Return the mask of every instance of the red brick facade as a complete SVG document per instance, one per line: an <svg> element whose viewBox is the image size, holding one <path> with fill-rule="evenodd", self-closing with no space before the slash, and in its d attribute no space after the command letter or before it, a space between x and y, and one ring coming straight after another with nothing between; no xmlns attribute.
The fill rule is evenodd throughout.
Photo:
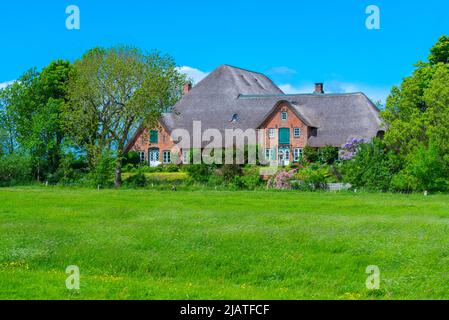
<svg viewBox="0 0 449 320"><path fill-rule="evenodd" d="M292 107L286 102L280 102L274 109L264 122L258 129L266 129L265 154L270 156L270 160L277 160L281 162L281 165L299 161L303 154L303 149L307 144L311 129L303 122ZM159 125L157 129L151 130L146 129L139 132L131 143L128 151L135 151L141 153L141 161L151 165L168 164L168 160L174 163L179 163L182 158L181 154L174 155L171 151L175 144L171 138L170 134L163 125ZM287 138L285 134L288 130L288 141L289 142L280 140L280 130L284 130L284 140ZM157 142L151 142L151 131L157 131ZM273 135L270 136L270 130ZM170 153L169 157L166 153Z"/></svg>
<svg viewBox="0 0 449 320"><path fill-rule="evenodd" d="M277 159L278 161L281 153L289 150L284 161L291 162L298 161L298 154L300 159L303 153L303 149L307 144L310 133L310 128L301 120L293 109L285 102L279 104L265 121L260 128L266 130L266 149L271 149L272 160ZM280 129L289 129L289 143L281 143L279 135ZM270 129L274 132L274 136L270 136ZM295 135L295 131L299 131L299 135ZM283 117L283 113L286 114L286 118ZM295 149L297 149L296 153L296 160L295 157Z"/></svg>
<svg viewBox="0 0 449 320"><path fill-rule="evenodd" d="M171 152L174 145L169 132L160 124L157 129L153 129L158 132L157 137L157 143L152 143L150 139L151 134L150 134L153 130L143 129L145 130L140 130L130 145L129 151L143 152L144 156L141 158L142 162L150 164L150 150L157 150L159 153L159 163L164 165L164 152ZM173 155L170 155L170 160L172 160Z"/></svg>

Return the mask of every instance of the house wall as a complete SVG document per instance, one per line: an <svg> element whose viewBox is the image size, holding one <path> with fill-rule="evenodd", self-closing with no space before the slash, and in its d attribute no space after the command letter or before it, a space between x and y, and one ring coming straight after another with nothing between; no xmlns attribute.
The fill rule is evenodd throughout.
<svg viewBox="0 0 449 320"><path fill-rule="evenodd" d="M140 132L136 137L130 151L134 151L138 152L142 151L145 152L145 162L148 163L149 159L149 150L152 148L158 148L160 152L160 162L163 163L163 151L171 151L174 146L174 143L170 136L170 134L166 131L164 127L159 124L157 129L145 129ZM158 130L158 143L150 143L150 130Z"/></svg>
<svg viewBox="0 0 449 320"><path fill-rule="evenodd" d="M303 148L307 146L308 139L310 134L309 128L296 114L286 103L278 106L271 116L267 119L261 128L266 130L266 143L265 141L266 148L278 148L279 140L279 128L290 128L290 161L293 161L294 151L295 148ZM300 128L301 134L299 138L294 138L294 128ZM271 139L269 137L269 129L274 127L275 131L275 137ZM287 112L287 121L282 120L281 115L282 112Z"/></svg>
<svg viewBox="0 0 449 320"><path fill-rule="evenodd" d="M311 133L311 129L300 119L287 103L279 105L276 109L260 128L266 130L265 139L265 148L276 149L276 159L278 159L279 153L279 128L290 128L290 145L287 146L290 148L290 162L294 162L294 148L303 148L307 146L308 139ZM160 162L163 163L163 151L171 151L175 144L172 140L169 134L162 125L159 125L157 130L158 132L158 144L150 143L150 129L143 130L137 135L132 144L130 150L138 152L141 151L145 153L145 162L148 163L149 159L149 150L152 148L158 148L160 152ZM298 127L301 131L301 134L299 138L294 138L294 129ZM269 138L269 129L271 128L275 129L275 135L273 139ZM282 120L281 116L282 112L287 112L287 120ZM182 160L182 155L178 154L178 160ZM172 153L172 162L174 156Z"/></svg>

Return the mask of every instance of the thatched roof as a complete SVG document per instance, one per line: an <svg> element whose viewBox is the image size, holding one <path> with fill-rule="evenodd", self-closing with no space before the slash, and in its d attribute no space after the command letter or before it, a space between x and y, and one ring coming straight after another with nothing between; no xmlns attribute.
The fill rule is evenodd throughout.
<svg viewBox="0 0 449 320"><path fill-rule="evenodd" d="M222 65L199 83L175 105L173 113L163 115L161 121L170 131L176 128L183 128L192 133L192 121L201 121L203 133L206 129L218 129L224 133L225 129L239 129L258 128L264 121L279 101L287 101L298 115L307 125L317 128L317 135L309 138L309 145L318 147L327 145L331 145L339 147L346 143L349 138L359 138L372 139L382 128L382 122L379 117L379 111L374 105L363 93L343 94L309 94L285 95L269 78L262 74L226 65ZM236 113L239 121L231 121Z"/></svg>

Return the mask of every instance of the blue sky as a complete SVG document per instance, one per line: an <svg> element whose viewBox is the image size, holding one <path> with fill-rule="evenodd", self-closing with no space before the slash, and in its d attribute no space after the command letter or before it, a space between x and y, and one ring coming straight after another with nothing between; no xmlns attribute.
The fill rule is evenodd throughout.
<svg viewBox="0 0 449 320"><path fill-rule="evenodd" d="M20 1L5 0L0 2L0 33L1 39L0 62L0 84L16 79L26 70L34 66L40 68L57 58L73 60L81 56L84 51L95 46L111 46L117 44L129 44L148 50L155 48L172 55L183 69L198 80L221 64L229 64L266 73L287 92L312 92L314 82L324 82L328 92L365 91L373 100L384 99L392 85L400 83L402 78L410 74L414 63L427 57L429 49L441 35L449 33L449 2L445 0L407 1L403 0L350 0L332 1L272 0L182 1L120 0ZM78 5L81 12L81 29L69 31L65 25L67 5ZM369 30L365 27L366 7L373 4L380 8L381 30Z"/></svg>

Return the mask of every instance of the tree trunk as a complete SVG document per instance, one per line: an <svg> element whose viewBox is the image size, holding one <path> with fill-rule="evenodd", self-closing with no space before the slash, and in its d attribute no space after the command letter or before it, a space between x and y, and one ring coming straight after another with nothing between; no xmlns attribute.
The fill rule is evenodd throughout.
<svg viewBox="0 0 449 320"><path fill-rule="evenodd" d="M122 170L121 159L118 159L116 163L115 174L115 186L116 188L120 188L122 184Z"/></svg>
<svg viewBox="0 0 449 320"><path fill-rule="evenodd" d="M122 184L122 158L123 152L120 150L118 150L117 153L117 157L115 171L115 186L116 188L120 188Z"/></svg>

